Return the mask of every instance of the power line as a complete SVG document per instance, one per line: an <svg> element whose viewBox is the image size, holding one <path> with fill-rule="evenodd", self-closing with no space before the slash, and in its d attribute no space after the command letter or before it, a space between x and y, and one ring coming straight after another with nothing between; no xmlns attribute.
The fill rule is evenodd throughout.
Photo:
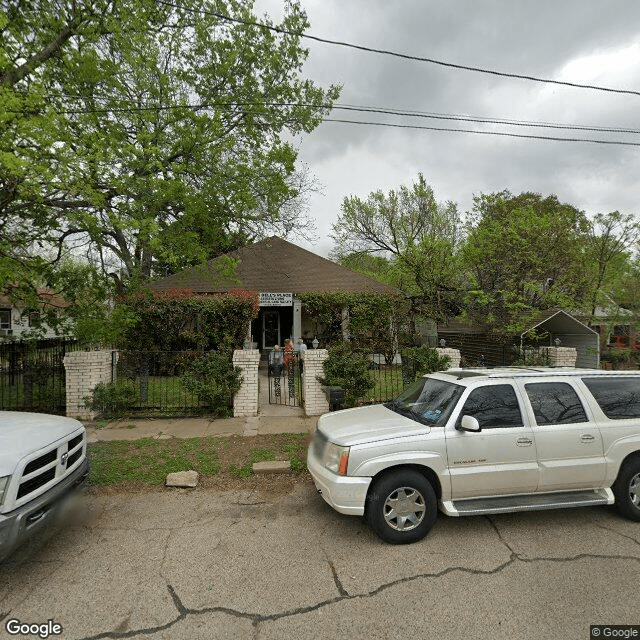
<svg viewBox="0 0 640 640"><path fill-rule="evenodd" d="M584 142L609 145L619 145L640 147L640 142L613 141L597 139L554 137L491 131L449 128L430 127L418 125L409 125L363 121L359 121L342 119L324 118L322 122L331 122L361 125L382 126L397 128L452 132L456 132L517 138L534 139L563 142Z"/></svg>
<svg viewBox="0 0 640 640"><path fill-rule="evenodd" d="M640 91L556 80L534 76L500 71L494 69L471 66L453 63L433 58L412 55L384 49L380 49L311 35L302 32L297 33L272 25L233 17L214 11L203 9L194 9L163 0L157 0L158 4L193 13L199 13L212 16L228 22L263 28L285 35L290 35L323 43L350 48L366 52L392 56L402 59L420 62L424 62L440 66L503 77L526 80L541 83L550 84L614 93L640 96Z"/></svg>
<svg viewBox="0 0 640 640"><path fill-rule="evenodd" d="M328 109L367 113L372 113L429 119L469 122L524 127L616 133L640 134L640 129L635 129L610 126L598 126L522 120L503 118L493 118L481 116L427 112L379 107L339 104L322 104L287 102L231 102L197 103L178 105L129 106L88 109L74 109L56 110L59 114L130 113L150 111L165 111L186 109L197 110L203 110L224 107L264 106L271 107L315 107L319 109Z"/></svg>

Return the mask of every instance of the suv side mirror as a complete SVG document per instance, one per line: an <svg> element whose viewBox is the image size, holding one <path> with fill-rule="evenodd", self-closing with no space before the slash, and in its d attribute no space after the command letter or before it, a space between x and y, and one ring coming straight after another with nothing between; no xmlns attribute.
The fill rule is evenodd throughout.
<svg viewBox="0 0 640 640"><path fill-rule="evenodd" d="M473 432L480 432L481 428L478 420L474 417L468 415L464 415L461 420L460 427L461 430Z"/></svg>

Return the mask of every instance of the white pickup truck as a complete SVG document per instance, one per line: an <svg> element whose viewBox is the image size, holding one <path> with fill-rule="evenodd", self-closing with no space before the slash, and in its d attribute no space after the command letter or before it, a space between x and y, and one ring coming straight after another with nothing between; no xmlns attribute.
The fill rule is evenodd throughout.
<svg viewBox="0 0 640 640"><path fill-rule="evenodd" d="M341 513L365 516L381 538L395 544L414 542L425 536L435 521L438 509L450 516L505 513L518 511L614 504L624 517L640 522L640 372L606 372L597 370L500 368L448 370L423 377L390 403L346 410L322 415L308 451L308 466L319 492L328 504Z"/></svg>
<svg viewBox="0 0 640 640"><path fill-rule="evenodd" d="M54 512L58 502L85 481L90 470L86 454L86 439L84 426L74 419L58 416L32 413L0 411L0 561L6 557L31 534L45 526Z"/></svg>

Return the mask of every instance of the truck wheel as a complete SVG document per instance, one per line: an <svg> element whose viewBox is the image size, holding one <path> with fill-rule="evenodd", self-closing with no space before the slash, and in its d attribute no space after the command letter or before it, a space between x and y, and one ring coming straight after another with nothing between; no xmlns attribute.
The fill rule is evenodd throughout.
<svg viewBox="0 0 640 640"><path fill-rule="evenodd" d="M640 521L640 458L634 458L623 465L612 488L615 498L616 509L623 515L628 518L636 521Z"/></svg>
<svg viewBox="0 0 640 640"><path fill-rule="evenodd" d="M417 471L406 469L387 473L378 479L371 489L367 498L367 519L380 538L392 544L405 544L414 542L423 538L434 524L437 514L437 504L435 492L429 481Z"/></svg>

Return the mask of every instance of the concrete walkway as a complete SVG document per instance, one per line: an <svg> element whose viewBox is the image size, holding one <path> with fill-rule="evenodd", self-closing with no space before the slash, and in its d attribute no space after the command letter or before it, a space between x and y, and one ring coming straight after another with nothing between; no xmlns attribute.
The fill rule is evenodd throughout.
<svg viewBox="0 0 640 640"><path fill-rule="evenodd" d="M260 388L258 416L215 419L204 417L175 418L171 419L139 419L135 418L110 422L104 426L99 422L85 422L88 442L123 440L135 440L143 438L167 439L172 437L185 438L208 436L229 436L233 435L250 436L281 433L306 433L315 430L318 417L306 417L302 408L269 404L267 372L261 369L259 373Z"/></svg>

